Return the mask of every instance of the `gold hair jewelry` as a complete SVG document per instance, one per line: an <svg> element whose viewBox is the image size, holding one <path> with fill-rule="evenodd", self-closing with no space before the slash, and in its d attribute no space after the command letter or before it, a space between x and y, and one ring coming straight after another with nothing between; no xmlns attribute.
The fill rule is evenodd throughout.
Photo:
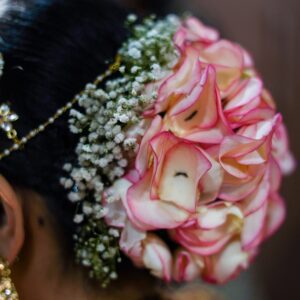
<svg viewBox="0 0 300 300"><path fill-rule="evenodd" d="M13 141L13 145L0 153L0 160L8 156L13 152L23 148L25 144L26 144L40 133L42 132L64 114L68 111L79 101L80 97L86 90L83 90L64 106L57 110L55 114L48 119L45 123L32 130L25 136L19 139L17 132L13 127L12 123L19 119L18 115L12 112L8 104L2 104L0 107L0 128L6 132L8 138ZM113 74L119 70L121 63L121 59L119 55L117 55L114 63L110 65L108 69L101 75L97 77L93 84L97 86L105 79ZM1 52L0 54L0 64L1 62Z"/></svg>
<svg viewBox="0 0 300 300"><path fill-rule="evenodd" d="M18 120L18 115L11 111L11 110L8 104L2 104L0 107L0 128L6 133L8 138L14 141L14 143L19 143L19 141L17 137L17 132L13 127L12 123Z"/></svg>
<svg viewBox="0 0 300 300"><path fill-rule="evenodd" d="M19 297L10 277L11 273L7 262L5 262L1 257L0 260L0 300L19 300Z"/></svg>

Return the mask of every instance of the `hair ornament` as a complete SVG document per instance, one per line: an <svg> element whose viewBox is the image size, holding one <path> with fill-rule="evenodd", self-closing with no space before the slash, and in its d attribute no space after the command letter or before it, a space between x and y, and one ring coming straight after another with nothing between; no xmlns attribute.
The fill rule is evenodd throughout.
<svg viewBox="0 0 300 300"><path fill-rule="evenodd" d="M180 18L172 14L161 21L151 16L140 24L136 24L137 17L131 14L126 22L131 34L119 50L115 64L104 74L99 77L45 123L20 140L19 147L41 132L67 111L70 115L69 124L70 131L80 137L76 148L77 162L67 162L63 167L66 175L59 181L67 189L69 199L74 205L74 221L77 225L77 231L74 237L77 262L88 270L90 277L98 279L104 287L117 277L117 266L123 256L127 256L137 267L148 269L153 275L166 281L190 281L198 278L215 283L223 283L235 277L251 263L258 253L262 243L276 231L285 219L285 203L279 193L282 176L291 173L295 167L295 161L289 149L287 132L281 114L277 112L275 103L255 68L251 55L240 45L221 38L218 31L191 16ZM113 73L116 75L100 86L101 82ZM15 148L11 147L0 158L10 154ZM10 123L3 119L5 126Z"/></svg>

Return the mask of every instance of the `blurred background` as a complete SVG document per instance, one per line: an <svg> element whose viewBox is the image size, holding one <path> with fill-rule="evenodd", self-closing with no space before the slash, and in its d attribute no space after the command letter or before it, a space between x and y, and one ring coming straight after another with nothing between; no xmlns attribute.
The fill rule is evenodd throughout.
<svg viewBox="0 0 300 300"><path fill-rule="evenodd" d="M266 85L271 91L278 105L278 109L282 112L290 134L291 146L298 162L300 157L300 77L299 73L300 67L300 0L294 0L174 0L120 0L146 14L153 12L160 15L172 12L180 13L189 11L207 23L217 27L225 38L239 42L251 52L256 62L257 67L264 79ZM300 299L298 288L300 265L300 167L296 172L284 181L282 192L287 202L288 214L286 222L279 232L263 245L261 252L252 268L235 281L219 289L221 294L227 299L258 300Z"/></svg>

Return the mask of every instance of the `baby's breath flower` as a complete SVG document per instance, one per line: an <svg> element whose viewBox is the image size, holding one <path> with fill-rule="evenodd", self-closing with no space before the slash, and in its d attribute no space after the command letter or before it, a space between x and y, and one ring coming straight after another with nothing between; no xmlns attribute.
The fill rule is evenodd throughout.
<svg viewBox="0 0 300 300"><path fill-rule="evenodd" d="M74 220L74 222L78 224L83 222L84 218L84 216L80 214L76 214L78 215L75 215Z"/></svg>
<svg viewBox="0 0 300 300"><path fill-rule="evenodd" d="M128 51L129 56L130 56L134 59L140 59L141 57L141 51L134 47L134 48L129 49L129 53Z"/></svg>
<svg viewBox="0 0 300 300"><path fill-rule="evenodd" d="M80 108L71 110L69 124L71 132L79 135L80 141L76 147L77 163L64 165L64 171L69 174L59 181L69 192L68 196L71 202L76 203L76 214L73 221L78 225L78 231L75 236L77 262L90 269L89 276L101 280L102 286L106 286L110 280L117 278L116 269L116 264L121 261L118 247L120 235L119 229L107 228L103 219L108 213L108 208L102 206L103 196L108 204L120 200L119 195L115 195L111 188L115 180L124 176L131 157L138 149L138 143L145 131L145 122L143 122L143 111L152 104L157 97L156 91L150 96L145 90L146 85L153 81L162 79L178 61L178 52L173 43L173 35L180 24L176 17L169 17L163 20L156 21L153 17L148 18L140 25L132 25L138 18L134 15L129 15L127 23L132 30L132 35L123 45L119 51L122 64L119 70L119 77L108 80L103 89L93 84L87 84L84 92L77 97Z"/></svg>

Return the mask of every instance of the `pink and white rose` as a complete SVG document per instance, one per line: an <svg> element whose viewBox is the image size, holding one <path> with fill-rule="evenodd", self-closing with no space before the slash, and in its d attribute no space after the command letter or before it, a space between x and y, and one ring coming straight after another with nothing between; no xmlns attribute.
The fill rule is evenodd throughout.
<svg viewBox="0 0 300 300"><path fill-rule="evenodd" d="M174 43L180 55L178 62L164 79L147 85L146 92L157 91L157 98L154 104L144 112L146 131L139 144L138 152L126 175L115 183L111 189L115 195L115 201L108 202L108 197L104 197L104 206L107 211L105 218L107 224L121 229L120 249L138 266L148 268L152 274L165 280L188 281L201 277L213 283L223 283L235 277L241 270L246 269L258 252L262 242L276 231L285 219L285 204L279 193L282 175L290 173L295 167L295 161L289 149L287 132L273 100L254 67L253 61L249 53L239 45L220 38L217 31L194 18L187 18L174 35ZM173 253L162 238L157 235L161 230L178 244L178 249Z"/></svg>
<svg viewBox="0 0 300 300"><path fill-rule="evenodd" d="M201 180L211 167L211 163L203 153L202 150L195 145L185 140L179 138L169 132L161 132L153 137L149 142L148 149L142 149L147 153L138 155L138 158L142 160L137 163L138 169L144 171L140 175L140 179L129 188L124 203L129 217L132 223L139 228L144 230L167 229L175 228L186 222L196 211L201 192L199 187Z"/></svg>

